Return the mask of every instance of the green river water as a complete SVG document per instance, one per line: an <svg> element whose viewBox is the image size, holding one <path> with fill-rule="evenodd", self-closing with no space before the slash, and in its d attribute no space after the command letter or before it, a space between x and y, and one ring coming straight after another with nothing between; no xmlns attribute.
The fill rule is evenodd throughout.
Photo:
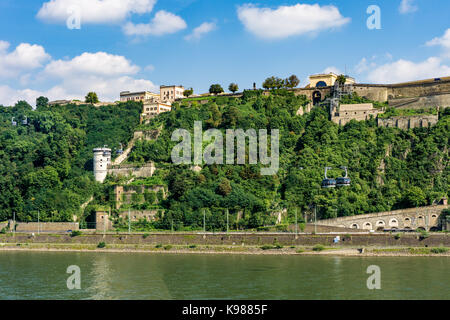
<svg viewBox="0 0 450 320"><path fill-rule="evenodd" d="M257 300L274 299L450 299L450 282L449 278L450 258L446 257L361 257L238 255L200 255L124 253L20 252L0 252L0 299L189 299L253 299ZM381 271L381 290L369 290L366 284L368 277L367 268L372 265L379 266ZM69 290L66 283L70 274L65 272L70 265L77 265L81 271L81 290Z"/></svg>

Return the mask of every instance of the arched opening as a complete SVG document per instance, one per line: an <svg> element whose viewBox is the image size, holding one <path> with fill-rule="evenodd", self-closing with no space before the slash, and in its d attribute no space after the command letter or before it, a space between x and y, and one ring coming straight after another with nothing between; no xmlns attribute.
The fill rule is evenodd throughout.
<svg viewBox="0 0 450 320"><path fill-rule="evenodd" d="M431 228L430 229L431 232L436 232L440 231L438 227L433 227Z"/></svg>
<svg viewBox="0 0 450 320"><path fill-rule="evenodd" d="M423 216L419 216L417 219L417 224L420 226L424 226L425 224L425 220Z"/></svg>
<svg viewBox="0 0 450 320"><path fill-rule="evenodd" d="M415 230L420 231L426 231L424 227L419 227Z"/></svg>
<svg viewBox="0 0 450 320"><path fill-rule="evenodd" d="M366 222L365 224L364 222L363 229L366 230L372 230L372 224L370 222Z"/></svg>
<svg viewBox="0 0 450 320"><path fill-rule="evenodd" d="M412 225L412 221L411 218L407 217L404 219L404 224L405 228L408 227L410 227Z"/></svg>
<svg viewBox="0 0 450 320"><path fill-rule="evenodd" d="M377 227L377 231L384 231L385 227L383 226L379 226L381 227Z"/></svg>
<svg viewBox="0 0 450 320"><path fill-rule="evenodd" d="M389 222L389 226L392 228L398 228L399 224L398 226L398 220L396 219L391 219Z"/></svg>
<svg viewBox="0 0 450 320"><path fill-rule="evenodd" d="M359 228L358 224L354 223L356 224L352 224L350 228L353 229L359 229Z"/></svg>
<svg viewBox="0 0 450 320"><path fill-rule="evenodd" d="M313 105L315 105L319 104L322 100L322 95L320 91L315 91L312 96L313 98Z"/></svg>
<svg viewBox="0 0 450 320"><path fill-rule="evenodd" d="M320 81L316 83L316 87L318 88L322 87L326 87L327 85L327 83L323 81Z"/></svg>

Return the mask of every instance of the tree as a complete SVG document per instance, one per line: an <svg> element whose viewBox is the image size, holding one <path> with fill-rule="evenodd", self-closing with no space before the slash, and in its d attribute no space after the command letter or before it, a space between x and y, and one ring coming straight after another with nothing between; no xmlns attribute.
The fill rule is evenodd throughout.
<svg viewBox="0 0 450 320"><path fill-rule="evenodd" d="M338 76L336 82L337 82L341 85L344 85L346 83L347 79L345 76L346 75L342 75L342 74Z"/></svg>
<svg viewBox="0 0 450 320"><path fill-rule="evenodd" d="M232 189L229 179L223 178L217 188L217 193L223 196L227 196L231 193Z"/></svg>
<svg viewBox="0 0 450 320"><path fill-rule="evenodd" d="M224 92L224 91L221 85L219 84L214 84L210 86L209 92L212 94L219 94Z"/></svg>
<svg viewBox="0 0 450 320"><path fill-rule="evenodd" d="M97 94L94 92L89 92L85 98L85 102L88 103L95 104L93 103L98 103L99 101Z"/></svg>
<svg viewBox="0 0 450 320"><path fill-rule="evenodd" d="M272 77L266 79L263 83L262 87L268 90L273 89L280 89L286 86L285 80L282 79L277 77L272 76Z"/></svg>
<svg viewBox="0 0 450 320"><path fill-rule="evenodd" d="M232 83L229 85L229 89L228 87L229 91L230 91L234 93L238 91L239 89L238 85L236 83Z"/></svg>
<svg viewBox="0 0 450 320"><path fill-rule="evenodd" d="M293 88L297 87L300 83L300 81L296 75L292 75L287 79L286 80L286 86L289 88Z"/></svg>
<svg viewBox="0 0 450 320"><path fill-rule="evenodd" d="M36 99L36 107L39 108L46 107L48 105L49 99L43 96L42 96Z"/></svg>
<svg viewBox="0 0 450 320"><path fill-rule="evenodd" d="M189 88L191 89L186 89L183 93L184 96L188 98L189 96L193 95L194 91L193 88Z"/></svg>

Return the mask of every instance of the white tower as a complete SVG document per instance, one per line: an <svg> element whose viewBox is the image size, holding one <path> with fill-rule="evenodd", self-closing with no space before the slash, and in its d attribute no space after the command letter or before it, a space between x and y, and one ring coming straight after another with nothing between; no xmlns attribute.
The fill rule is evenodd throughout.
<svg viewBox="0 0 450 320"><path fill-rule="evenodd" d="M110 166L111 162L111 149L107 148L97 148L93 150L94 154L93 164L94 170L94 174L96 181L103 183L107 175L107 169L109 164Z"/></svg>

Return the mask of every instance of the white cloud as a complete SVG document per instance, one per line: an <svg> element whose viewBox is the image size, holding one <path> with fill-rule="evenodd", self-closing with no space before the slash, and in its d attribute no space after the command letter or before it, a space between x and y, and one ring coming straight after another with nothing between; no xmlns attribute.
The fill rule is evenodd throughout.
<svg viewBox="0 0 450 320"><path fill-rule="evenodd" d="M337 68L333 66L331 66L327 68L322 72L325 74L333 73L338 75L343 74L343 72Z"/></svg>
<svg viewBox="0 0 450 320"><path fill-rule="evenodd" d="M162 35L175 33L184 29L187 28L186 22L180 17L166 11L162 10L157 12L155 16L150 23L146 24L133 24L132 22L128 22L123 28L124 33L130 36L134 35L139 36L151 35L156 36L162 36Z"/></svg>
<svg viewBox="0 0 450 320"><path fill-rule="evenodd" d="M312 5L304 4L298 4L291 6L281 6L274 10L269 8L258 8L250 4L238 7L238 17L248 31L261 38L270 39L280 39L292 36L318 32L329 29L340 27L350 22L351 19L343 17L336 6L321 6L317 4Z"/></svg>
<svg viewBox="0 0 450 320"><path fill-rule="evenodd" d="M22 43L15 48L15 50L9 53L7 51L10 45L7 41L0 41L0 77L7 77L18 74L18 73L35 69L42 67L43 63L50 59L50 55L46 53L44 47L37 45L33 45L26 43Z"/></svg>
<svg viewBox="0 0 450 320"><path fill-rule="evenodd" d="M402 0L399 8L399 12L402 14L406 14L415 12L419 9L418 8L415 4L414 6L414 0Z"/></svg>
<svg viewBox="0 0 450 320"><path fill-rule="evenodd" d="M68 18L72 15L71 10L73 8L77 8L80 13L81 23L91 23L95 24L120 22L124 20L130 15L134 13L138 14L142 14L151 12L157 0L50 0L52 1L45 2L38 12L37 17L42 20L49 23L65 23Z"/></svg>
<svg viewBox="0 0 450 320"><path fill-rule="evenodd" d="M411 61L401 59L391 63L389 63L375 67L373 70L369 71L366 78L373 83L394 83L418 80L440 77L450 74L450 66L443 64L441 58L431 57L424 61L416 63Z"/></svg>
<svg viewBox="0 0 450 320"><path fill-rule="evenodd" d="M445 55L449 57L450 57L450 28L446 30L445 34L441 37L437 37L431 40L426 43L427 46L438 46L442 47L445 51Z"/></svg>
<svg viewBox="0 0 450 320"><path fill-rule="evenodd" d="M140 68L132 63L123 56L114 55L103 52L98 52L96 53L84 53L68 61L60 60L53 61L45 67L45 73L59 77L66 77L83 75L117 76L117 75L134 74L138 72Z"/></svg>
<svg viewBox="0 0 450 320"><path fill-rule="evenodd" d="M202 38L205 35L215 30L217 26L216 25L215 23L205 22L198 27L193 30L193 32L185 37L185 40L189 41L194 40L198 40Z"/></svg>
<svg viewBox="0 0 450 320"><path fill-rule="evenodd" d="M44 48L36 45L23 44L19 46L11 53L7 54L8 43L0 40L0 69L5 70L4 66L7 65L8 69L14 71L13 67L25 70L33 69L33 74L29 73L23 74L18 78L16 73L11 72L5 79L12 81L19 87L15 88L8 85L0 85L0 104L7 105L13 105L19 100L25 100L34 106L36 98L42 95L47 97L51 100L72 99L76 98L82 100L89 91L96 91L102 101L115 101L119 99L119 93L126 90L133 91L148 90L158 92L159 88L152 81L134 77L141 69L124 57L103 52L91 53L84 53L69 60L52 60L46 66L44 62L51 57L46 54ZM34 85L47 85L47 89L21 88L19 86L31 86Z"/></svg>

